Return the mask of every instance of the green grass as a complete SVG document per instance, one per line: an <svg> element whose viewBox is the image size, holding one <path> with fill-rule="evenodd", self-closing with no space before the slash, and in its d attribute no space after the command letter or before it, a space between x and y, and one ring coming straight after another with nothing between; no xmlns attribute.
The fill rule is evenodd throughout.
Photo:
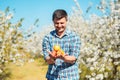
<svg viewBox="0 0 120 80"><path fill-rule="evenodd" d="M12 63L8 64L8 66L11 71L11 75L9 79L6 80L46 80L45 76L46 74L47 69L47 65L46 65L44 60L42 59L44 58L38 58L40 59L35 59L35 62L27 63L26 63L22 66L18 66Z"/></svg>

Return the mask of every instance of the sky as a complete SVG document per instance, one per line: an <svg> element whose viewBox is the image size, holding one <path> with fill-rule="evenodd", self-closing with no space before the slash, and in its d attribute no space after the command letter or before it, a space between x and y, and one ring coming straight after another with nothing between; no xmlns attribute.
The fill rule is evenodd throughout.
<svg viewBox="0 0 120 80"><path fill-rule="evenodd" d="M10 7L10 11L13 11L14 17L13 15L13 20L16 21L17 21L21 18L24 18L24 20L22 24L22 26L25 30L29 28L30 26L30 25L34 24L35 20L38 19L39 19L39 24L38 22L39 26L38 25L39 29L38 31L42 29L41 28L50 24L52 24L52 15L54 11L54 10L59 9L65 9L67 11L68 15L71 14L72 10L72 8L76 6L74 1L72 0L0 0L0 10L4 11L8 6ZM92 7L90 12L89 13L89 14L96 13L96 7L100 0L77 0L79 3L80 7L84 14L86 10L91 3L93 7Z"/></svg>

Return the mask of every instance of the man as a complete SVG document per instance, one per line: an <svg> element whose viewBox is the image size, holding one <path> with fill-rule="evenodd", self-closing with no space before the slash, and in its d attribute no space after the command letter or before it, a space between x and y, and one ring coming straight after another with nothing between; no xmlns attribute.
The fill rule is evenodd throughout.
<svg viewBox="0 0 120 80"><path fill-rule="evenodd" d="M68 16L65 10L59 9L58 9L54 11L52 18L54 24L55 30L51 31L49 34L44 37L42 45L43 50L44 58L48 64L49 64L48 69L46 76L47 80L79 80L78 64L76 60L78 59L80 52L80 44L81 44L79 36L78 36L73 32L67 29L67 22Z"/></svg>

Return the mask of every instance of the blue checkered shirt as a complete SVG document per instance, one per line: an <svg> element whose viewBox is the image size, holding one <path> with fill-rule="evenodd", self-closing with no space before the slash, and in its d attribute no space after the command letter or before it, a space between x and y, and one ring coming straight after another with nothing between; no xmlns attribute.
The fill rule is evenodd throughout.
<svg viewBox="0 0 120 80"><path fill-rule="evenodd" d="M48 58L49 54L47 53L47 49L48 50L52 51L53 50L53 46L56 44L59 44L62 49L62 51L63 49L65 53L69 55L77 57L76 58L76 60L79 56L80 52L80 44L81 44L79 36L78 36L73 32L66 29L66 30L63 37L61 38L58 37L55 30L51 31L50 34L46 35L43 40L42 47L43 52L44 56L44 58L45 60L47 56ZM62 59L56 59L55 62L55 64L51 64L48 66L48 70L46 76L47 79L50 80L79 80L79 76L78 65L77 61L73 64L64 62Z"/></svg>

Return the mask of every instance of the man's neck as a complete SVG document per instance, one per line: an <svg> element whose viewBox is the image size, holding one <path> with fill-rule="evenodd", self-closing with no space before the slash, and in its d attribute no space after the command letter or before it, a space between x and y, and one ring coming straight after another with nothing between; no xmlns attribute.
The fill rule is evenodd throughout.
<svg viewBox="0 0 120 80"><path fill-rule="evenodd" d="M56 34L60 37L58 38L62 38L64 34L64 32L61 32L59 33Z"/></svg>

